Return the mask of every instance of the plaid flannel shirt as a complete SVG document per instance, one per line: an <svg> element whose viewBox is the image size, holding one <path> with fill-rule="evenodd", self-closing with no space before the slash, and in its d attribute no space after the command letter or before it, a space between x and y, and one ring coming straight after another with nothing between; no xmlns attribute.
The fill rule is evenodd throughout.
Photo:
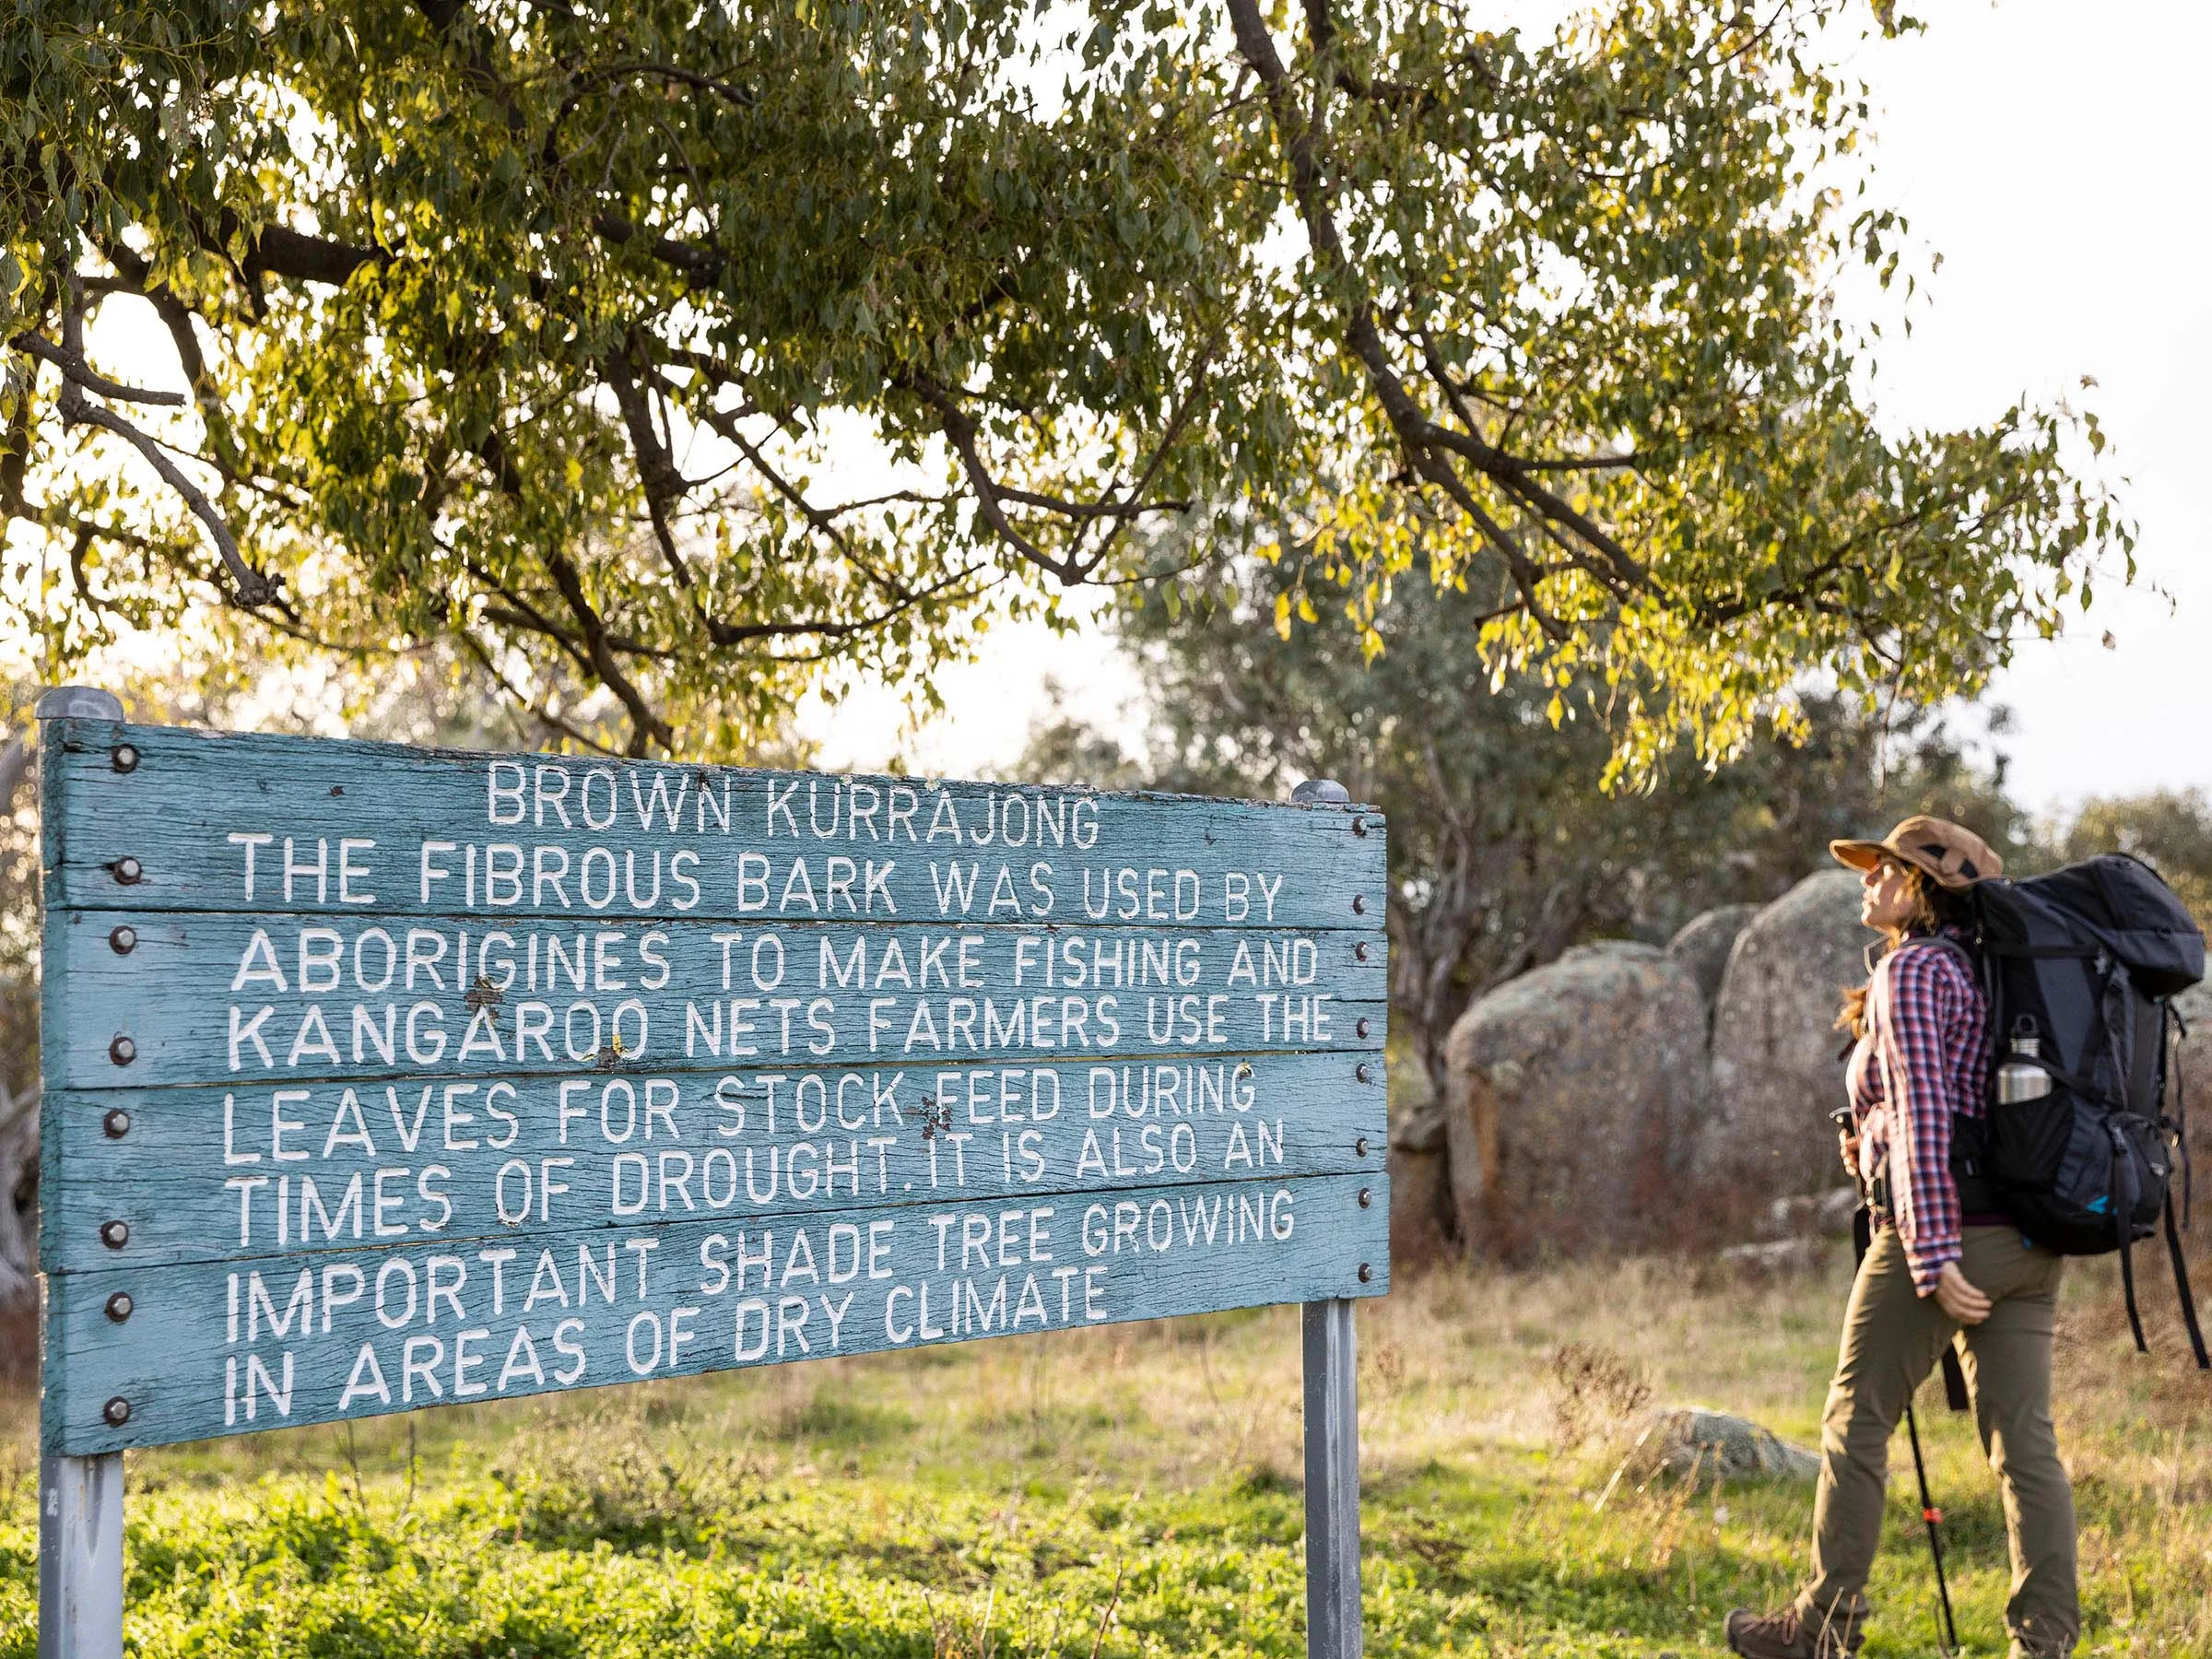
<svg viewBox="0 0 2212 1659"><path fill-rule="evenodd" d="M1966 961L1957 952L1909 939L1877 964L1867 1003L1867 1032L1854 1051L1849 1075L1864 1175L1884 1175L1889 1220L1897 1227L1917 1289L1922 1296L1932 1295L1943 1266L1960 1258L1962 1221L1959 1196L1949 1166L1952 1116L1983 1116L1992 1057L1985 999Z"/></svg>

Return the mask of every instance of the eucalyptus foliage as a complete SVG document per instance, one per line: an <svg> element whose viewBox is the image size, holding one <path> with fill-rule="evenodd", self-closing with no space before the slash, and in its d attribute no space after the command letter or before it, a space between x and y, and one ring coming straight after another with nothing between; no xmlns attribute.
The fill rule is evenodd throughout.
<svg viewBox="0 0 2212 1659"><path fill-rule="evenodd" d="M1617 759L1641 769L1685 730L1707 755L1733 750L1807 666L1913 701L1974 687L2016 638L2053 630L2095 560L2131 545L2111 497L2076 465L2101 439L2087 417L2023 403L1966 431L1892 431L1875 419L1868 339L1836 320L1845 272L1899 273L1904 227L1858 193L1866 102L1824 55L1894 19L1841 0L1618 0L1549 35L1495 29L1440 0L873 4L430 0L339 8L273 0L18 0L0 29L0 488L19 602L37 609L53 675L135 629L377 663L407 651L465 662L566 738L643 751L704 751L753 741L828 674L865 668L916 688L1002 616L1056 609L1081 584L1206 586L1230 553L1287 562L1278 627L1339 608L1376 651L1394 579L1467 590L1484 662L1606 687ZM104 324L124 308L151 308L170 361L117 361Z"/></svg>

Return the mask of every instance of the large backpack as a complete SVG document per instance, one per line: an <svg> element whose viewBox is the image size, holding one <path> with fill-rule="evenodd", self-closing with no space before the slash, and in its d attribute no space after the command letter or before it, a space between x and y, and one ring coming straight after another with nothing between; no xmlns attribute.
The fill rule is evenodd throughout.
<svg viewBox="0 0 2212 1659"><path fill-rule="evenodd" d="M2177 1086L2173 1116L2166 1112L2171 1033L2180 1027L2170 999L2204 977L2205 937L2183 905L2149 865L2124 854L2102 854L2035 878L1983 880L1974 887L1978 954L1996 1051L1986 1117L1959 1124L1952 1161L1965 1209L1998 1209L2037 1243L2065 1254L2119 1253L2129 1319L2138 1350L2147 1351L2136 1306L2132 1249L2163 1226L2183 1318L2199 1368L2212 1369L2195 1313L2176 1224L2177 1175L2185 1227L2190 1193L2185 1107Z"/></svg>

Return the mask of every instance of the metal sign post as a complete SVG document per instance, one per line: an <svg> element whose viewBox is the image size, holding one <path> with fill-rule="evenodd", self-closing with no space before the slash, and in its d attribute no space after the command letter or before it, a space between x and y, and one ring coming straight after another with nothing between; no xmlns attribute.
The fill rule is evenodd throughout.
<svg viewBox="0 0 2212 1659"><path fill-rule="evenodd" d="M40 1546L39 1659L121 1659L124 1575L123 1547L124 1468L120 1451L79 1457L41 1450L39 1503ZM68 717L122 721L124 712L113 693L85 688L59 688L42 694L34 711L41 725L41 757L45 722Z"/></svg>
<svg viewBox="0 0 2212 1659"><path fill-rule="evenodd" d="M1302 1308L1305 1492L1307 1554L1308 1653L1312 1659L1359 1659L1363 1647L1359 1575L1359 1505L1355 1305L1349 1298L1305 1303Z"/></svg>
<svg viewBox="0 0 2212 1659"><path fill-rule="evenodd" d="M115 1659L120 1653L123 1449L815 1358L1298 1301L1304 1309L1312 1652L1335 1659L1359 1653L1353 1299L1386 1293L1384 824L1328 784L1277 804L530 755L497 755L125 724L112 696L65 689L41 700L44 917L41 992L41 1652L46 1659Z"/></svg>
<svg viewBox="0 0 2212 1659"><path fill-rule="evenodd" d="M90 1456L42 1455L41 1462L39 1659L120 1659L122 1649L123 1573L123 1459L120 1452Z"/></svg>

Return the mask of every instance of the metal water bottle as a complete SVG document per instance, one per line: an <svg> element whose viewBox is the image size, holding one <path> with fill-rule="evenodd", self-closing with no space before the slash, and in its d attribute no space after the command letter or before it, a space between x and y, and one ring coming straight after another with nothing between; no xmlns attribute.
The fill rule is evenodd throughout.
<svg viewBox="0 0 2212 1659"><path fill-rule="evenodd" d="M2041 1040L2030 1018L2022 1015L2009 1041L2009 1055L1996 1071L1996 1100L2003 1105L2014 1105L2042 1098L2050 1094L2054 1085L2051 1075L2041 1063Z"/></svg>

